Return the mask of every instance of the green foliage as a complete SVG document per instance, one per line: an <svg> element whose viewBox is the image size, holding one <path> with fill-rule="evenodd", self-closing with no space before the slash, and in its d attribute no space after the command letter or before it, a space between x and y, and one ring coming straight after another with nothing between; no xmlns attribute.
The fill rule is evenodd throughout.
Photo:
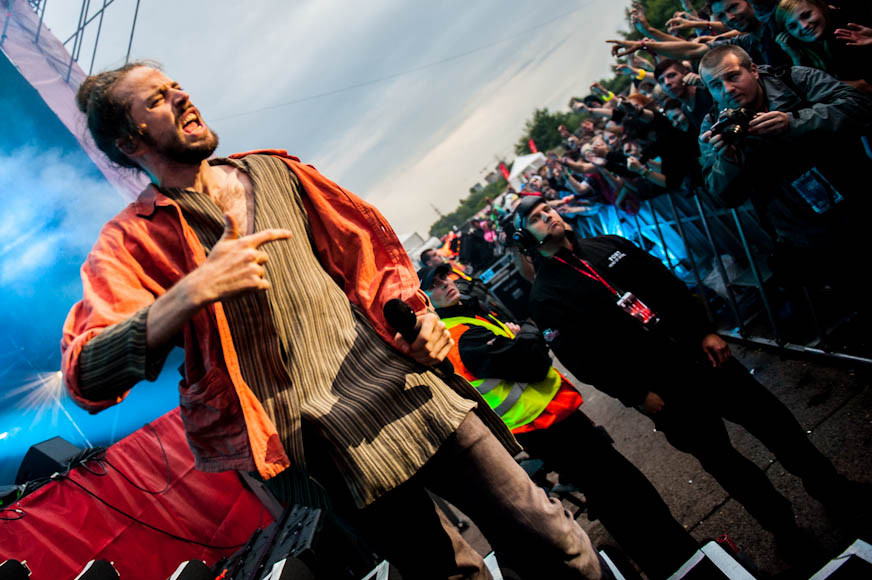
<svg viewBox="0 0 872 580"><path fill-rule="evenodd" d="M563 139L558 131L558 127L562 124L571 132L575 131L587 115L572 111L562 112L558 111L552 112L545 108L535 110L532 118L526 121L524 131L515 146L515 152L519 155L525 155L531 153L528 140L532 139L539 151L544 152L562 145Z"/></svg>
<svg viewBox="0 0 872 580"><path fill-rule="evenodd" d="M488 185L478 192L470 190L470 195L461 200L456 210L442 217L431 226L429 232L431 236L440 237L451 231L453 227L460 227L487 205L488 199L493 200L505 190L508 184L504 178L500 177L496 182Z"/></svg>
<svg viewBox="0 0 872 580"><path fill-rule="evenodd" d="M682 9L680 3L676 0L643 0L639 2L644 8L649 23L652 27L665 31L666 27L665 24L672 16L677 11ZM695 6L704 3L694 2Z"/></svg>

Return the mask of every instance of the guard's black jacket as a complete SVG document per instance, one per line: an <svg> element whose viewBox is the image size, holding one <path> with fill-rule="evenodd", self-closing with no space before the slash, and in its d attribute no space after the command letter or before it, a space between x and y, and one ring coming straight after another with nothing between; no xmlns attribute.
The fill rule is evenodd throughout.
<svg viewBox="0 0 872 580"><path fill-rule="evenodd" d="M575 252L563 248L556 256L573 265L578 265L577 258L587 260L599 274L621 294L630 291L654 311L662 320L650 331L616 305L618 298L600 282L591 279L553 257L541 261L531 293L532 317L550 340L553 352L574 376L619 399L627 406L640 405L649 391L664 392L658 386L672 381L676 374L693 366L708 364L701 346L701 339L712 331L701 305L682 282L669 272L659 261L624 238L609 235L582 239L567 231Z"/></svg>
<svg viewBox="0 0 872 580"><path fill-rule="evenodd" d="M497 335L485 327L474 325L464 325L466 329L458 340L458 353L465 367L477 378L495 378L518 382L534 382L543 380L551 367L551 358L548 351L548 347L537 327L528 321L519 324L520 330L513 339ZM481 317L498 326L500 321L492 313L487 311L473 298L453 306L436 309L436 313L443 319L460 316L472 318Z"/></svg>

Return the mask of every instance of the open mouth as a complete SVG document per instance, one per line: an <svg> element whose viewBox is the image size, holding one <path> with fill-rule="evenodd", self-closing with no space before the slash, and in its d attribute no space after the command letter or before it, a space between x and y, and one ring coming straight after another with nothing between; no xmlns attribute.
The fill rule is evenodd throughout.
<svg viewBox="0 0 872 580"><path fill-rule="evenodd" d="M181 124L183 132L190 134L194 133L202 129L203 125L199 118L198 114L193 110L191 110L184 114L181 120Z"/></svg>

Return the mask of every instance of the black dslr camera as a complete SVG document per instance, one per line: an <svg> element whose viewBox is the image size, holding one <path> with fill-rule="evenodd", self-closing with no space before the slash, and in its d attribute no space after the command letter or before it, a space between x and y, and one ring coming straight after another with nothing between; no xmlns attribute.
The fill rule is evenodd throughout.
<svg viewBox="0 0 872 580"><path fill-rule="evenodd" d="M711 135L722 135L723 141L728 145L735 145L747 134L750 121L753 117L754 113L744 108L733 109L731 108L725 108L719 114L717 120L710 128Z"/></svg>

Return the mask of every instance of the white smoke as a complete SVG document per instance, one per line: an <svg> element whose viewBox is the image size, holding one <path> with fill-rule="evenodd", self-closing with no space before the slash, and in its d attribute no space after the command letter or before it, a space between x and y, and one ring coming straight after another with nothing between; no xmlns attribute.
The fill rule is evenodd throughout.
<svg viewBox="0 0 872 580"><path fill-rule="evenodd" d="M87 158L80 153L66 154L56 150L40 151L30 146L7 153L0 152L0 194L2 201L0 217L0 286L8 290L10 285L18 287L23 283L39 281L40 274L61 259L83 255L92 246L102 225L125 205L124 201L96 170Z"/></svg>

